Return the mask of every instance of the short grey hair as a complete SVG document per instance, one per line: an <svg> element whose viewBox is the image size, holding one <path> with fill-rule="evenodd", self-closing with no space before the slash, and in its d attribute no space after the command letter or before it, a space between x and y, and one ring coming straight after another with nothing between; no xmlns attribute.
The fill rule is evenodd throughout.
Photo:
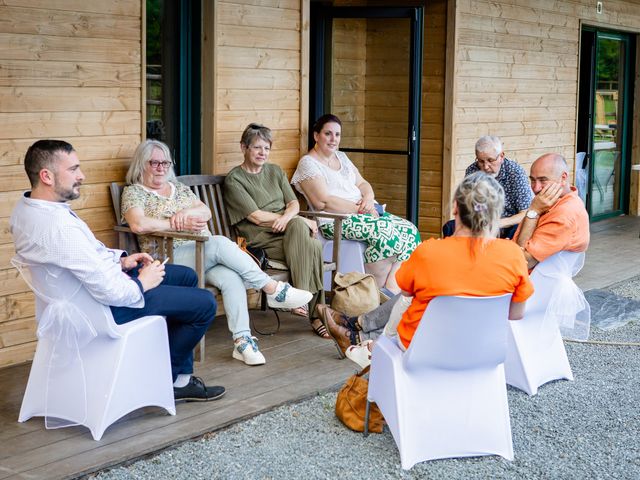
<svg viewBox="0 0 640 480"><path fill-rule="evenodd" d="M273 138L271 130L267 127L261 124L255 123L250 123L245 129L242 134L241 138L240 143L246 147L250 147L257 137L269 143L270 146L272 146Z"/></svg>
<svg viewBox="0 0 640 480"><path fill-rule="evenodd" d="M166 160L171 161L172 163L168 173L167 180L172 181L176 181L175 173L171 156L170 150L166 144L157 140L148 139L139 144L133 155L132 160L126 175L126 182L128 185L139 184L143 184L143 176L145 164L152 158L154 148L162 151Z"/></svg>
<svg viewBox="0 0 640 480"><path fill-rule="evenodd" d="M488 135L484 135L478 139L475 145L475 152L479 152L491 155L495 158L501 153L503 152L503 144L500 138L496 136Z"/></svg>

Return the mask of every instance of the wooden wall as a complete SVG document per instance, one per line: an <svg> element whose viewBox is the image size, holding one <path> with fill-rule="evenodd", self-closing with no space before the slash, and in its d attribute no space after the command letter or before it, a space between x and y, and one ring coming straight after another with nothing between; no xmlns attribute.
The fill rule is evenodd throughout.
<svg viewBox="0 0 640 480"><path fill-rule="evenodd" d="M369 149L396 150L406 150L408 133L409 72L410 60L410 19L368 19L367 24L367 49L364 132L365 136L365 147ZM371 184L379 202L387 205L388 211L400 216L406 216L407 181L407 155L372 154L370 153L365 156L362 174Z"/></svg>
<svg viewBox="0 0 640 480"><path fill-rule="evenodd" d="M572 166L575 157L579 44L581 23L635 31L640 30L640 9L636 1L604 1L604 13L596 14L595 2L588 0L561 0L550 2L543 0L456 0L455 17L450 25L455 31L455 47L450 51L455 58L449 95L453 98L451 121L446 128L450 130L450 149L451 175L446 181L452 187L462 178L465 168L474 161L474 143L483 134L496 134L503 139L507 156L523 165L527 171L532 161L545 152L561 152ZM636 144L633 163L640 163Z"/></svg>
<svg viewBox="0 0 640 480"><path fill-rule="evenodd" d="M421 153L420 168L420 190L419 227L423 238L440 236L442 222L442 194L444 165L443 136L445 113L445 59L447 28L447 0L426 0L425 5L423 59L422 94Z"/></svg>
<svg viewBox="0 0 640 480"><path fill-rule="evenodd" d="M365 100L367 65L367 21L363 19L336 19L333 24L332 33L331 90L330 95L331 107L330 111L339 117L342 123L341 147L364 148L365 122ZM363 169L363 153L349 153L349 157L359 169Z"/></svg>
<svg viewBox="0 0 640 480"><path fill-rule="evenodd" d="M301 135L301 45L302 31L301 24L302 12L300 0L237 0L215 2L214 12L206 13L214 2L205 2L205 35L210 35L214 39L211 43L215 52L215 63L209 77L205 76L203 83L203 97L209 97L214 105L204 105L205 112L210 111L214 119L202 119L205 127L203 142L213 142L203 157L203 170L222 175L243 161L239 143L242 131L250 122L259 122L271 128L274 134L274 143L269 159L291 174L295 168L300 157Z"/></svg>
<svg viewBox="0 0 640 480"><path fill-rule="evenodd" d="M108 2L97 0L53 0L46 2L31 0L5 0L0 3L0 139L0 367L30 360L35 348L33 295L9 263L14 251L7 222L16 201L29 184L22 163L27 147L39 138L61 138L74 145L81 160L81 167L86 176L81 197L72 206L102 241L111 245L115 237L112 232L114 221L108 189L108 182L123 180L130 156L141 139L141 5L139 0Z"/></svg>

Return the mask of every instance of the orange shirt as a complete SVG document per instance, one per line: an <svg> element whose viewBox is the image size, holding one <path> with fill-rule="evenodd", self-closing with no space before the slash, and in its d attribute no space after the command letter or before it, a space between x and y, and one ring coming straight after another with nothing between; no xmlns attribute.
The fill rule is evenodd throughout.
<svg viewBox="0 0 640 480"><path fill-rule="evenodd" d="M530 281L524 256L518 246L513 241L500 239L490 240L483 244L476 242L474 257L471 251L472 239L468 237L449 237L444 239L430 239L420 244L408 260L403 263L396 275L397 283L401 289L413 295L412 303L403 315L398 326L398 335L405 347L408 347L414 334L431 299L437 296L451 296L455 295L479 297L501 295L513 292L512 302L524 302L533 292L533 287Z"/></svg>
<svg viewBox="0 0 640 480"><path fill-rule="evenodd" d="M540 263L550 256L561 251L583 252L587 249L590 239L588 214L582 201L579 197L575 187L571 187L571 192L561 197L545 214L541 215L532 237L525 244L523 248ZM513 240L517 241L522 223L515 233Z"/></svg>

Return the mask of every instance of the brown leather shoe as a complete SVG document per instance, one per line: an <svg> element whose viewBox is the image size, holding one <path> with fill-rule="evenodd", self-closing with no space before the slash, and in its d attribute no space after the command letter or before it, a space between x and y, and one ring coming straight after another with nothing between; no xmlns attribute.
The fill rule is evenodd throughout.
<svg viewBox="0 0 640 480"><path fill-rule="evenodd" d="M318 313L335 344L341 358L346 358L346 349L352 345L351 337L353 336L351 331L343 326L342 327L341 313L332 309L327 304L318 304L316 308Z"/></svg>

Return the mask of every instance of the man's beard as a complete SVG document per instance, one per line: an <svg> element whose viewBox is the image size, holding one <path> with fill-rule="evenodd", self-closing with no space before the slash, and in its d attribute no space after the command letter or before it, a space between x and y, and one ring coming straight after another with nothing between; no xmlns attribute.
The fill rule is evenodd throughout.
<svg viewBox="0 0 640 480"><path fill-rule="evenodd" d="M78 190L77 192L73 189L80 187L82 183L75 183L71 189L65 189L59 186L60 185L56 185L54 190L57 195L62 202L70 201L79 198L80 194Z"/></svg>

